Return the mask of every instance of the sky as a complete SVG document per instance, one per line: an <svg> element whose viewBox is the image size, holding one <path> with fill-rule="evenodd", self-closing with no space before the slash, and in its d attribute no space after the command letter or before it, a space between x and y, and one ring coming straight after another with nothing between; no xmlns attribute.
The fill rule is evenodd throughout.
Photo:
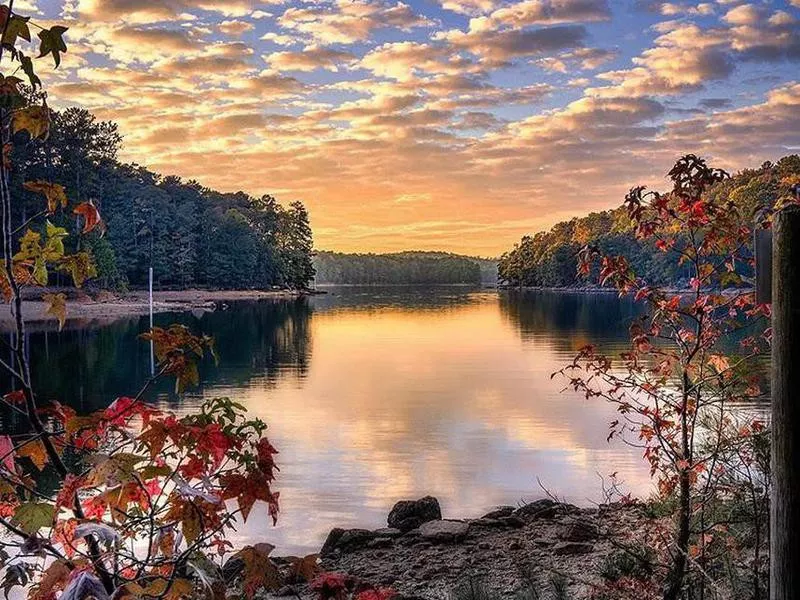
<svg viewBox="0 0 800 600"><path fill-rule="evenodd" d="M301 199L309 209L318 249L370 252L427 249L496 257L520 238L568 218L619 205L627 189L640 183L666 189L664 175L677 157L688 152L700 154L716 166L734 171L800 151L800 0L758 1L663 2L644 0L236 0L16 0L15 9L41 24L64 23L69 49L58 71L39 66L52 106L80 105L119 125L125 141L121 158L221 190L275 195L283 203Z"/></svg>

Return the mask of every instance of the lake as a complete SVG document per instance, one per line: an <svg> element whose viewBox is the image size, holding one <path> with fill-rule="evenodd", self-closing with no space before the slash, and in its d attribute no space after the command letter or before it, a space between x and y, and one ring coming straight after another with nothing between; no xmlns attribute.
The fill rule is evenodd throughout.
<svg viewBox="0 0 800 600"><path fill-rule="evenodd" d="M262 506L256 508L235 543L247 539L274 543L278 553L316 552L332 526L380 528L394 501L430 494L439 498L445 517L477 517L497 504L511 504L544 496L541 486L572 503L586 505L602 499L602 477L616 471L632 493L646 496L652 487L639 449L605 441L614 411L600 401L588 401L563 389L565 382L549 375L569 362L578 348L590 342L616 353L627 347L627 328L636 311L634 305L611 294L532 292L518 293L457 287L427 288L329 288L329 294L295 300L232 304L207 313L156 316L159 325L179 321L215 337L221 363L201 365L201 388L179 400L173 396L170 381L155 389L150 399L179 413L194 410L204 397L230 396L270 424L269 438L279 450L281 512L278 526L272 527ZM32 333L32 363L41 397L57 399L85 412L108 405L117 395L134 395L149 374L149 348L136 337L147 328L147 319L136 317L102 325L71 322L61 334L50 327Z"/></svg>

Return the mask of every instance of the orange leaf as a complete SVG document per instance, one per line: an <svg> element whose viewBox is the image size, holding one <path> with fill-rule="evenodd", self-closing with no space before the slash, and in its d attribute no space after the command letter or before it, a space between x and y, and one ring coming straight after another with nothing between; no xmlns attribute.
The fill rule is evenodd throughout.
<svg viewBox="0 0 800 600"><path fill-rule="evenodd" d="M37 440L28 443L20 447L17 451L17 455L20 457L26 457L30 459L39 471L43 470L48 461L48 455L44 445L38 438Z"/></svg>
<svg viewBox="0 0 800 600"><path fill-rule="evenodd" d="M275 590L281 585L280 575L277 568L269 559L269 554L273 548L270 544L258 544L254 546L247 546L233 556L240 559L244 562L243 579L243 588L247 598L252 599L257 591L264 590Z"/></svg>
<svg viewBox="0 0 800 600"><path fill-rule="evenodd" d="M103 227L103 223L98 210L91 199L89 201L78 204L73 210L73 213L83 217L84 221L84 226L81 233L88 233L95 229L97 226Z"/></svg>

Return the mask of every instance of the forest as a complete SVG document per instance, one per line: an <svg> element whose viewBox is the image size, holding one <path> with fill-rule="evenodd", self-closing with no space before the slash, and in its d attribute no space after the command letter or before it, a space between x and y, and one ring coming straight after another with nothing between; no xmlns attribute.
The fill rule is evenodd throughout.
<svg viewBox="0 0 800 600"><path fill-rule="evenodd" d="M385 254L348 254L324 251L316 253L314 260L317 284L344 284L363 285L386 284L394 285L457 284L494 284L496 280L496 261L440 252L405 252Z"/></svg>
<svg viewBox="0 0 800 600"><path fill-rule="evenodd" d="M587 278L578 274L579 251L586 245L594 246L602 255L625 255L633 270L648 280L661 285L686 287L692 275L690 265L676 261L674 257L658 248L655 240L643 241L637 238L635 223L629 218L627 208L622 205L615 209L598 212L558 223L549 230L523 237L512 249L501 256L498 267L498 278L501 283L514 287L543 287L554 288L583 286L597 279L597 273L592 271ZM715 184L709 192L716 202L730 210L755 217L758 206L774 204L780 180L795 178L800 182L800 155L785 156L775 163L767 162L757 169L745 169L730 178ZM742 277L752 273L741 272Z"/></svg>
<svg viewBox="0 0 800 600"><path fill-rule="evenodd" d="M182 289L193 287L236 289L262 289L276 286L302 289L313 277L311 258L313 242L308 213L301 202L293 202L286 208L271 196L253 197L243 192L223 193L205 187L195 181L183 181L177 176L162 176L138 165L121 163L117 158L123 140L115 123L99 120L87 110L70 108L60 112L51 110L49 140L44 144L15 144L11 153L14 168L11 185L20 192L13 208L15 222L25 223L41 215L41 196L22 182L59 181L68 197L77 201L93 201L103 218L105 227L98 228L79 242L92 256L96 270L95 284L107 289L120 290L147 286L149 267L153 266L156 289ZM74 227L67 216L51 216L54 225ZM51 285L63 285L63 275L51 274Z"/></svg>

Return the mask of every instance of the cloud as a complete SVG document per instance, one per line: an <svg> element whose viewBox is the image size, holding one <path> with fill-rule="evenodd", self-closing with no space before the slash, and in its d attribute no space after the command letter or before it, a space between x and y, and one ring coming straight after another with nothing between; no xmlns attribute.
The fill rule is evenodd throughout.
<svg viewBox="0 0 800 600"><path fill-rule="evenodd" d="M412 42L386 43L369 51L359 62L359 66L366 69L379 76L386 77L400 81L406 81L414 79L419 73L429 73L443 75L466 74L478 72L482 70L471 60L459 55L447 46Z"/></svg>
<svg viewBox="0 0 800 600"><path fill-rule="evenodd" d="M125 138L122 158L221 189L275 194L281 201L302 200L309 205L319 248L381 250L430 247L492 255L503 250L521 236L573 215L617 205L632 183L657 184L677 155L694 150L729 170L774 159L800 146L800 94L787 61L796 58L797 10L753 1L708 5L687 1L649 3L651 14L617 12L616 3L572 0L445 0L403 3L396 0L290 0L279 2L188 0L73 0L64 10L82 18L67 21L69 50L59 71L53 73L40 61L53 106L80 105L119 123ZM454 210L470 219L453 218Z"/></svg>
<svg viewBox="0 0 800 600"><path fill-rule="evenodd" d="M483 29L465 32L454 30L442 33L438 38L445 40L456 48L467 51L479 57L486 62L495 66L507 64L514 58L535 56L582 46L587 37L586 29L581 25L563 25L547 28L528 30L513 29L498 31Z"/></svg>
<svg viewBox="0 0 800 600"><path fill-rule="evenodd" d="M271 69L277 72L286 71L299 71L308 72L320 69L336 72L341 65L351 62L356 56L349 52L330 49L315 45L310 45L299 51L293 51L277 52L264 56L264 60L268 63Z"/></svg>
<svg viewBox="0 0 800 600"><path fill-rule="evenodd" d="M264 3L253 0L77 0L74 11L81 18L99 21L113 22L122 19L130 21L144 23L172 19L187 11L198 10L214 12L227 16L244 16L251 12L255 5Z"/></svg>
<svg viewBox="0 0 800 600"><path fill-rule="evenodd" d="M655 39L655 46L646 50L633 60L635 67L631 69L605 72L597 76L601 79L615 84L608 87L592 88L589 93L607 96L639 96L673 94L700 89L709 81L725 79L733 72L734 65L726 47L727 39L723 31L701 30L696 24L682 23Z"/></svg>
<svg viewBox="0 0 800 600"><path fill-rule="evenodd" d="M550 71L564 73L571 72L577 69L590 70L596 69L617 56L618 51L598 48L580 48L573 51L554 56L542 58L535 61L536 64Z"/></svg>
<svg viewBox="0 0 800 600"><path fill-rule="evenodd" d="M367 39L374 30L391 28L407 31L414 28L430 25L431 21L413 11L410 6L401 2L394 3L384 0L324 0L309 6L287 8L277 21L281 27L300 33L323 44L350 44Z"/></svg>
<svg viewBox="0 0 800 600"><path fill-rule="evenodd" d="M247 32L252 31L255 27L253 24L246 21L238 20L226 20L221 22L218 26L219 31L227 35L237 37L242 35Z"/></svg>
<svg viewBox="0 0 800 600"><path fill-rule="evenodd" d="M484 18L472 19L471 28L492 29L503 27L522 28L534 25L555 24L582 22L604 21L610 19L611 12L606 0L523 0L497 9Z"/></svg>

